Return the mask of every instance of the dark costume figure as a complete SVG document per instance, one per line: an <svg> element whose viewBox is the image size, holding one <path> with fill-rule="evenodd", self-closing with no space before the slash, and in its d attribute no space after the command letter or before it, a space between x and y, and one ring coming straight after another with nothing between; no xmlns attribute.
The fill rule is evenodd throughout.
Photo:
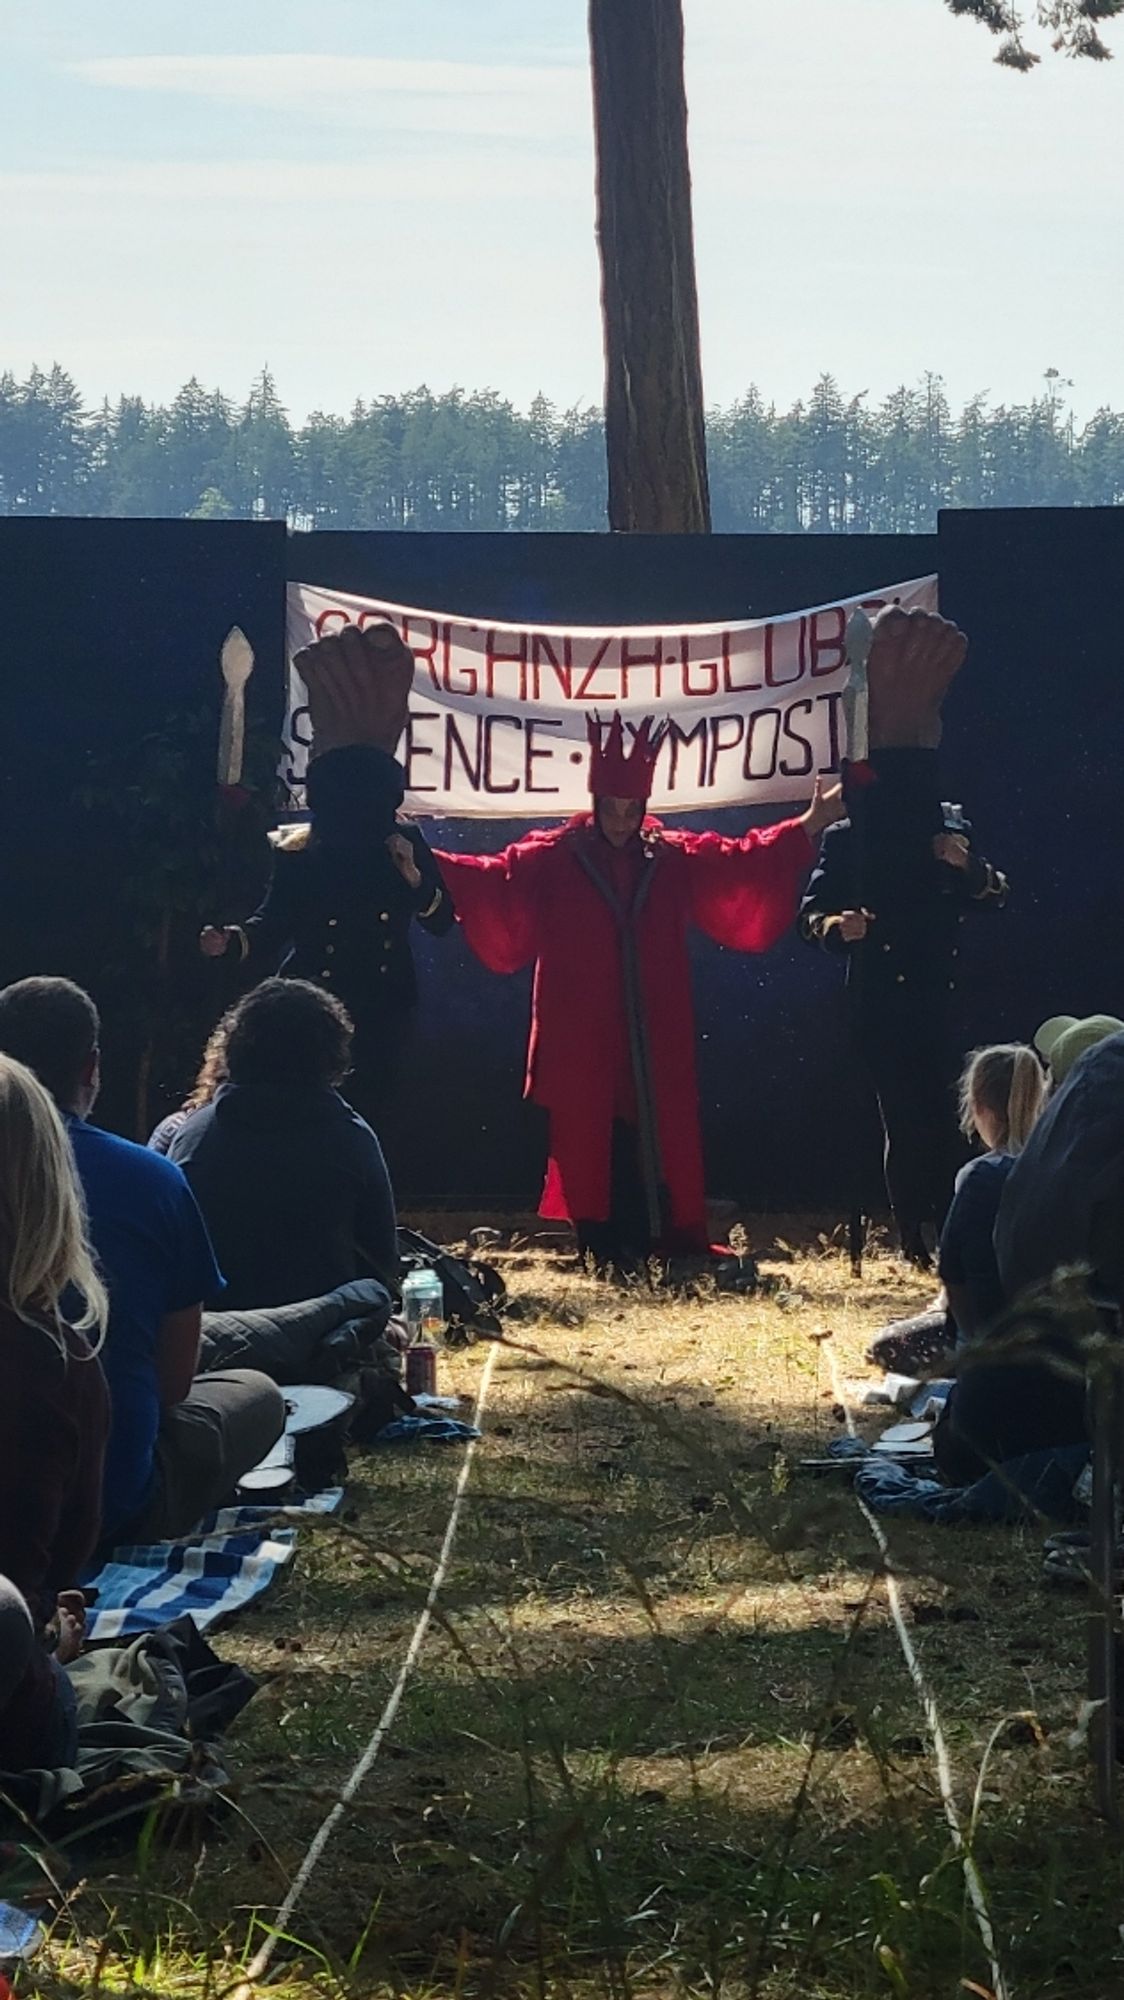
<svg viewBox="0 0 1124 2000"><path fill-rule="evenodd" d="M278 973L322 985L345 1004L355 1024L354 1069L344 1086L345 1095L382 1136L392 1116L419 997L409 934L414 920L433 935L444 935L454 924L453 907L422 833L397 819L404 795L404 771L392 754L402 730L414 658L390 627L349 628L299 654L296 664L308 687L315 751L305 780L310 823L281 835L276 845L271 883L261 907L244 924L203 932L202 949L214 957L236 944L248 968L259 978Z"/></svg>
<svg viewBox="0 0 1124 2000"><path fill-rule="evenodd" d="M470 946L491 970L509 974L534 963L535 980L526 1092L550 1114L549 1163L540 1214L576 1224L581 1249L604 1262L629 1265L655 1252L668 1255L706 1251L707 1235L687 934L692 926L734 950L764 952L791 926L812 855L809 837L834 815L835 804L818 798L806 816L734 839L667 829L644 814L658 748L645 727L626 756L620 717L615 717L606 745L591 723L593 812L551 830L536 830L497 855L437 855Z"/></svg>
<svg viewBox="0 0 1124 2000"><path fill-rule="evenodd" d="M310 825L281 836L276 848L271 882L260 909L236 930L247 964L262 977L274 972L315 982L335 994L347 1007L356 1027L354 1068L344 1090L377 1131L392 1103L394 1083L400 1081L419 994L409 935L414 920L434 936L447 933L455 920L452 903L421 831L396 823L404 789L402 769L390 756L368 745L332 750L309 766L307 782ZM396 837L407 842L418 881L413 886L387 842Z"/></svg>
<svg viewBox="0 0 1124 2000"><path fill-rule="evenodd" d="M971 828L959 807L940 800L936 749L918 747L872 748L860 781L845 786L850 817L828 830L800 909L802 935L846 960L846 987L852 1033L877 1101L884 1134L886 1187L906 1257L927 1263L924 1227L940 1229L960 1155L953 1087L957 1063L948 1046L948 1000L955 987L960 927L969 910L997 910L1007 901L1007 879L971 849Z"/></svg>

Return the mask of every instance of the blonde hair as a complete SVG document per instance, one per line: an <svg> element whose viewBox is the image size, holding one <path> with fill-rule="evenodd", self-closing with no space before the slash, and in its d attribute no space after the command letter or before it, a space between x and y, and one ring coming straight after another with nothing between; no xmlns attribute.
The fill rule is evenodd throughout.
<svg viewBox="0 0 1124 2000"><path fill-rule="evenodd" d="M978 1109L988 1110L1000 1126L996 1149L1016 1155L1023 1148L1043 1108L1047 1088L1043 1070L1034 1050L1027 1045L1012 1043L987 1047L974 1051L967 1060L960 1082L960 1118L962 1131L970 1138L975 1132L975 1115Z"/></svg>
<svg viewBox="0 0 1124 2000"><path fill-rule="evenodd" d="M10 1057L0 1055L0 1297L20 1318L58 1320L62 1295L73 1286L83 1299L83 1312L73 1323L79 1331L96 1330L99 1345L108 1319L108 1297L95 1267L88 1239L84 1203L66 1131L52 1098L30 1070Z"/></svg>
<svg viewBox="0 0 1124 2000"><path fill-rule="evenodd" d="M193 1111L209 1104L222 1084L228 1080L227 1045L235 1011L231 1008L223 1016L211 1033L205 1046L201 1064L194 1083L181 1108L185 1111Z"/></svg>

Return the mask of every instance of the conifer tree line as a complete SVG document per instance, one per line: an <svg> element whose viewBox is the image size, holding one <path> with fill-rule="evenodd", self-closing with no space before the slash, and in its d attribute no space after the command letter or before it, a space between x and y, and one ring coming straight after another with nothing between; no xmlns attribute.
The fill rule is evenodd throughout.
<svg viewBox="0 0 1124 2000"><path fill-rule="evenodd" d="M242 404L191 379L165 407L132 395L88 409L70 374L58 365L20 380L0 374L0 514L192 518L284 518L299 527L435 530L598 531L606 525L605 464L601 414L590 406L559 410L541 393L524 413L495 391L432 393L428 388L357 402L347 417L315 412L303 425L292 425L271 373L264 368ZM1038 397L1008 405L981 393L954 412L936 374L879 400L846 394L831 375L822 375L806 400L782 410L753 387L731 406L709 412L708 440L714 528L732 532L930 532L941 507L1106 505L1124 502L1124 414L1104 407L1079 427L1066 404L1067 383L1051 368Z"/></svg>

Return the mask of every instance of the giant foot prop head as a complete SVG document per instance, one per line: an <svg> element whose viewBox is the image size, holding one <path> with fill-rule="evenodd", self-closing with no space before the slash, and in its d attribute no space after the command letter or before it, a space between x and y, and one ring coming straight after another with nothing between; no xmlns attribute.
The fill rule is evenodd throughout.
<svg viewBox="0 0 1124 2000"><path fill-rule="evenodd" d="M415 667L413 653L388 622L361 627L349 625L301 650L293 661L307 691L313 740L311 756L317 757L341 748L363 745L394 754L406 723Z"/></svg>
<svg viewBox="0 0 1124 2000"><path fill-rule="evenodd" d="M869 735L870 749L913 748L935 749L941 741L941 708L948 689L966 657L968 639L957 626L933 613L892 606L877 617L867 666Z"/></svg>

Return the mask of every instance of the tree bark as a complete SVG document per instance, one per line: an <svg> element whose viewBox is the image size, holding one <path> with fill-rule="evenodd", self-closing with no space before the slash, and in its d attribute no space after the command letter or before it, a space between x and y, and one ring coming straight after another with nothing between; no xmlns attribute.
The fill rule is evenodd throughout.
<svg viewBox="0 0 1124 2000"><path fill-rule="evenodd" d="M710 517L687 129L682 0L588 0L597 160L597 202L606 369L605 409L610 528L621 532L708 533Z"/></svg>

